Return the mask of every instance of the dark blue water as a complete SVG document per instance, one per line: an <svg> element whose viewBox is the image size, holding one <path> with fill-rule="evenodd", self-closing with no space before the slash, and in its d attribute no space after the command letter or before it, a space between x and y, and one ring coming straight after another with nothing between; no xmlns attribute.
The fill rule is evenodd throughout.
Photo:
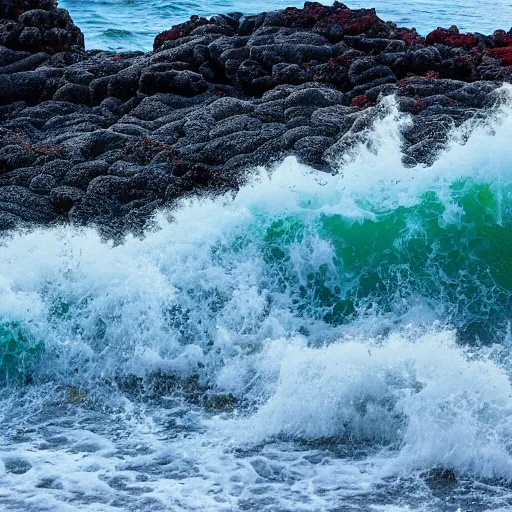
<svg viewBox="0 0 512 512"><path fill-rule="evenodd" d="M292 6L301 6L303 2L295 0L275 0L271 2L244 0L171 1L167 0L61 0L60 5L67 8L76 22L85 34L87 47L116 50L150 50L156 34L186 19L192 14L211 15L236 11L251 14ZM346 3L352 8L375 7L380 17L404 26L415 26L423 35L439 26L458 25L460 29L490 33L498 28L509 29L512 25L512 0L482 0L478 1L458 0L410 0L406 1L390 0L353 0Z"/></svg>

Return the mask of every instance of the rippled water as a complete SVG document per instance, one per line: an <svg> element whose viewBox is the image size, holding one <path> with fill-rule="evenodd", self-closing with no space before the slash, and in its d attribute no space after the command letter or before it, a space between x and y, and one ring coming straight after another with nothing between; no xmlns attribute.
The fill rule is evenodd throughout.
<svg viewBox="0 0 512 512"><path fill-rule="evenodd" d="M302 6L303 2L292 0L277 0L269 2L238 0L185 1L151 0L61 0L60 5L67 8L75 21L85 34L87 47L116 50L124 49L137 50L150 50L156 34L169 28L174 24L184 21L192 14L211 15L236 11L251 14L292 6ZM512 3L508 0L482 0L478 1L458 0L409 0L400 2L396 0L350 0L347 4L351 8L376 7L379 17L408 27L415 26L419 32L425 34L438 26L458 25L460 29L490 33L499 28L509 30L512 25Z"/></svg>
<svg viewBox="0 0 512 512"><path fill-rule="evenodd" d="M116 246L101 241L94 229L59 228L20 233L2 241L0 250L0 509L11 511L299 511L476 512L509 510L512 499L512 339L510 333L512 293L512 100L510 88L502 91L502 103L480 123L470 122L451 134L451 142L431 168L402 166L399 132L409 119L399 114L392 99L383 100L381 118L371 130L372 145L361 145L352 156L337 162L339 173L332 175L308 169L290 157L271 174L261 168L237 194L188 200L171 212L161 212L154 231Z"/></svg>

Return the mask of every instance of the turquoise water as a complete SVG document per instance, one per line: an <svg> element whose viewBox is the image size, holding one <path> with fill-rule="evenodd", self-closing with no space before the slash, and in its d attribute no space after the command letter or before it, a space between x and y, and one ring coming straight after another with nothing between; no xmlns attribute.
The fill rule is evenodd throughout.
<svg viewBox="0 0 512 512"><path fill-rule="evenodd" d="M154 38L160 32L169 28L174 24L184 21L192 14L211 15L236 11L251 14L292 6L302 6L303 2L292 0L277 0L271 3L242 0L236 1L232 0L190 1L182 2L162 0L61 0L60 5L68 9L74 20L81 28L85 35L87 47L114 50L151 50ZM491 0L472 2L465 0L410 0L403 2L392 0L352 0L346 4L353 8L366 8L375 7L379 16L387 21L392 21L404 26L417 28L420 33L425 34L439 26L458 25L461 30L479 31L483 33L491 33L497 28L509 30L512 25L512 3L507 0Z"/></svg>

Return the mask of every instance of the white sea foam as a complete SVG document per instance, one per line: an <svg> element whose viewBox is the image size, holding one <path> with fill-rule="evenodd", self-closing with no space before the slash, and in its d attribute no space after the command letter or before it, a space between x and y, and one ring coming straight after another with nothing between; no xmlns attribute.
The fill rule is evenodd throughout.
<svg viewBox="0 0 512 512"><path fill-rule="evenodd" d="M327 510L346 499L367 495L365 506L384 506L385 500L373 490L393 478L408 479L439 465L471 478L512 480L512 396L507 349L462 348L457 342L455 331L437 323L438 307L412 295L394 311L368 310L348 324L327 323L297 290L308 285L311 274L321 273L329 283L341 280L333 242L318 234L318 222L323 215L341 215L350 224L376 219L375 213L418 204L424 192L435 191L447 206L442 222L456 223L458 213L448 191L457 180L508 185L512 178L511 110L505 101L485 124L461 127L432 167L405 168L400 159L400 126L408 120L399 116L392 102L384 105L388 113L374 128L372 147L361 146L352 162L345 162L337 175L321 175L288 158L271 175L261 169L236 195L188 200L177 209L159 214L156 229L141 240L130 237L119 247L102 242L94 230L69 227L14 234L0 245L0 323L16 322L30 339L44 342L45 350L33 373L34 385L25 390L3 391L1 424L7 435L1 447L5 467L0 466L0 498L13 510L124 510L132 499L142 511L166 502L174 510ZM207 413L172 393L156 405L134 400L113 384L133 376L144 378L159 371L185 380L197 376L196 392L230 395L241 405L236 413ZM6 471L11 457L26 460L33 466L23 477ZM274 245L268 233L285 223L285 235ZM272 264L272 250L287 252L287 258ZM338 456L324 444L334 443L346 456ZM70 385L78 388L73 399L66 398ZM504 347L506 333L494 343ZM43 483L45 475L56 481Z"/></svg>
<svg viewBox="0 0 512 512"><path fill-rule="evenodd" d="M489 359L470 356L456 344L453 332L433 329L422 335L393 334L387 340L379 342L357 339L335 343L323 348L309 348L304 342L277 340L267 345L259 366L274 369L270 377L275 387L268 401L252 416L236 427L243 439L258 442L269 437L283 435L287 437L307 439L338 438L349 444L372 443L391 448L396 452L385 469L393 474L440 465L486 478L512 478L512 387L508 373Z"/></svg>

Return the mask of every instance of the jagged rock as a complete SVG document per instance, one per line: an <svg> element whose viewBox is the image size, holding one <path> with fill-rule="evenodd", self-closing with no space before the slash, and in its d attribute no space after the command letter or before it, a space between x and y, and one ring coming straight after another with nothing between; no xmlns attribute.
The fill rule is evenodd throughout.
<svg viewBox="0 0 512 512"><path fill-rule="evenodd" d="M440 27L430 33L426 37L426 44L440 44L457 47L462 47L470 49L478 45L478 38L473 34L460 34L458 29L456 26L452 26L448 29L440 28Z"/></svg>
<svg viewBox="0 0 512 512"><path fill-rule="evenodd" d="M15 186L7 186L0 188L0 211L10 213L16 216L23 221L28 223L45 224L54 220L56 216L48 198L30 191L23 187Z"/></svg>
<svg viewBox="0 0 512 512"><path fill-rule="evenodd" d="M50 193L53 187L55 187L57 183L55 178L51 175L47 174L39 174L32 179L29 186L30 190L43 194Z"/></svg>
<svg viewBox="0 0 512 512"><path fill-rule="evenodd" d="M174 93L186 96L193 96L205 92L208 88L207 82L203 79L202 75L186 70L181 71L171 70L169 71L143 74L140 79L139 90L142 94L146 94L151 95L157 93Z"/></svg>
<svg viewBox="0 0 512 512"><path fill-rule="evenodd" d="M393 72L388 66L380 65L371 57L366 57L364 58L356 59L351 64L348 73L349 80L354 86L374 81L374 80L382 78L389 78L392 80L396 79L396 78Z"/></svg>
<svg viewBox="0 0 512 512"><path fill-rule="evenodd" d="M59 88L53 96L53 100L87 105L90 103L89 90L86 86L72 83L66 83L63 87Z"/></svg>
<svg viewBox="0 0 512 512"><path fill-rule="evenodd" d="M300 139L293 145L299 159L303 162L312 166L325 168L328 165L323 156L325 151L334 143L333 139L323 136L309 136Z"/></svg>

